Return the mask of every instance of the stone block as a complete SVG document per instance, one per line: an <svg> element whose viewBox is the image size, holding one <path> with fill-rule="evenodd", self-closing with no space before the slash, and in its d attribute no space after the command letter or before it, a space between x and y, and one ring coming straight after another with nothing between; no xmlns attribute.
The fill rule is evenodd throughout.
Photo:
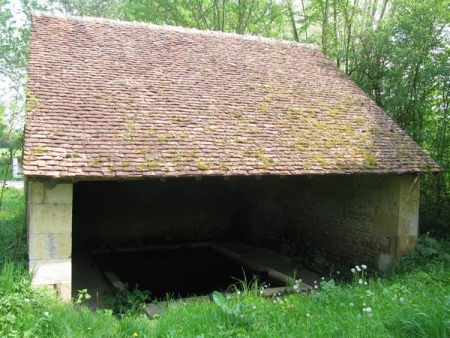
<svg viewBox="0 0 450 338"><path fill-rule="evenodd" d="M56 259L42 260L30 259L29 264L30 273L33 275L32 283L33 286L46 285L71 284L72 276L72 266L71 259L69 258L67 259Z"/></svg>
<svg viewBox="0 0 450 338"><path fill-rule="evenodd" d="M58 184L51 186L41 182L35 182L31 181L29 184L29 203L36 204L49 203L71 204L73 199L73 184L68 183Z"/></svg>
<svg viewBox="0 0 450 338"><path fill-rule="evenodd" d="M418 236L418 222L419 224L418 211L417 213L413 213L405 215L400 215L399 227L399 231L398 235L403 236Z"/></svg>
<svg viewBox="0 0 450 338"><path fill-rule="evenodd" d="M60 283L56 285L57 292L59 297L64 301L69 301L71 300L72 292L72 284L70 283Z"/></svg>
<svg viewBox="0 0 450 338"><path fill-rule="evenodd" d="M30 181L29 183L28 181L29 187L29 194L28 199L29 197L29 203L33 204L37 204L44 203L45 195L45 188L43 183Z"/></svg>
<svg viewBox="0 0 450 338"><path fill-rule="evenodd" d="M28 211L29 233L71 233L72 229L72 204L30 204Z"/></svg>
<svg viewBox="0 0 450 338"><path fill-rule="evenodd" d="M73 196L73 185L69 183L65 183L63 184L57 184L55 187L51 188L46 187L45 190L45 203L72 204Z"/></svg>
<svg viewBox="0 0 450 338"><path fill-rule="evenodd" d="M397 238L396 257L402 256L401 255L410 251L413 250L416 245L417 241L417 236L400 236Z"/></svg>
<svg viewBox="0 0 450 338"><path fill-rule="evenodd" d="M377 265L378 270L383 271L387 271L392 261L392 259L390 255L386 253L383 253L378 256Z"/></svg>
<svg viewBox="0 0 450 338"><path fill-rule="evenodd" d="M71 257L72 241L72 237L71 233L31 233L28 238L29 246L29 258L36 260L63 259L67 259Z"/></svg>
<svg viewBox="0 0 450 338"><path fill-rule="evenodd" d="M398 235L399 229L399 215L396 215L379 213L374 216L374 223L373 221L375 231L384 235L391 235L395 236Z"/></svg>

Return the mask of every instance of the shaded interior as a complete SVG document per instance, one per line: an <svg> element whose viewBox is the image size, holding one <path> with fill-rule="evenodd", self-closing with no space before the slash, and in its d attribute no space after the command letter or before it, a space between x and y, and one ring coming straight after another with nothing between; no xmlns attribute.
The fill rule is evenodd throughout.
<svg viewBox="0 0 450 338"><path fill-rule="evenodd" d="M151 292L151 297L159 300L169 298L183 298L209 294L215 291L227 291L233 284L238 290L242 287L241 282L257 279L259 285L281 286L278 282L266 276L243 266L237 262L207 248L191 249L151 252L115 253L94 256L94 258L103 271L113 271L123 283L127 284L130 289L137 288L141 290L147 290Z"/></svg>
<svg viewBox="0 0 450 338"><path fill-rule="evenodd" d="M200 179L195 177L118 181L81 181L74 184L73 215L73 251L106 248L113 250L123 247L132 248L224 240L239 241L274 250L291 257L300 264L331 262L337 265L363 262L375 266L374 258L381 251L380 246L389 244L373 225L377 211L395 204L395 197L398 192L396 177L387 175L335 175L319 176L295 176L284 178L270 176L257 178L253 177L204 177ZM166 258L157 258L155 264L147 268L148 260L141 261L131 256L125 259L128 265L134 265L138 274L159 276L163 281L180 281L180 286L166 291L176 293L181 290L183 281L189 277L189 271L195 271L194 275L216 275L222 281L222 267L225 263L218 259L199 264L196 259L174 254L171 261L164 263ZM127 271L123 279L130 284L135 284L134 273ZM204 273L196 269L204 265L210 266L211 272ZM115 255L110 263L123 260ZM230 276L237 273L231 269Z"/></svg>

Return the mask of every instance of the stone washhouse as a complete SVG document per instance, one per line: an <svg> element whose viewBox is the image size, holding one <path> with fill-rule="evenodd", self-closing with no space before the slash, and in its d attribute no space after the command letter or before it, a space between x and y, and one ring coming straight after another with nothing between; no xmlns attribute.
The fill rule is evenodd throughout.
<svg viewBox="0 0 450 338"><path fill-rule="evenodd" d="M23 157L23 171L26 178L29 257L30 269L34 271L33 285L53 285L63 299L70 299L72 290L72 255L74 251L106 247L132 247L208 241L232 238L296 254L300 257L342 264L366 263L384 270L391 260L414 247L418 236L419 185L421 173L439 172L440 168L396 123L315 47L305 44L248 36L101 19L58 16L36 12L32 17L28 77L28 100Z"/></svg>

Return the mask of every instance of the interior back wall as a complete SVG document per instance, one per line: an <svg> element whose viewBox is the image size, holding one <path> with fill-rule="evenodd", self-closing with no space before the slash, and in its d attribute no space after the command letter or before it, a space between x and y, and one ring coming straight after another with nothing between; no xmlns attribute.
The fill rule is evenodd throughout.
<svg viewBox="0 0 450 338"><path fill-rule="evenodd" d="M229 232L236 209L235 184L231 181L226 181L222 178L206 178L198 182L194 178L177 178L163 181L157 179L129 181L83 181L74 184L73 235L73 249L84 249L97 248L105 246L112 247L163 244L219 239Z"/></svg>

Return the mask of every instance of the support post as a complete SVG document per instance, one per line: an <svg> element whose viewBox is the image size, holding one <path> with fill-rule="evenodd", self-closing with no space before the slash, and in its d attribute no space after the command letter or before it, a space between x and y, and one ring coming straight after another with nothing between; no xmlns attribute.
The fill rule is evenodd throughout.
<svg viewBox="0 0 450 338"><path fill-rule="evenodd" d="M60 298L66 300L71 300L72 268L72 211L73 185L69 183L60 183L52 181L42 182L28 181L27 205L29 269L33 276L32 286L51 286L55 288Z"/></svg>

